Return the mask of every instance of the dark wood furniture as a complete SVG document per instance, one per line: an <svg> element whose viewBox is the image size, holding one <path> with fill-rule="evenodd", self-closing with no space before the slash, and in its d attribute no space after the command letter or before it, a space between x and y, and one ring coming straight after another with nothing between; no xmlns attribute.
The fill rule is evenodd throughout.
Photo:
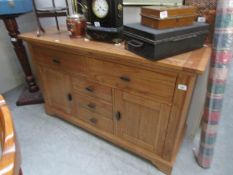
<svg viewBox="0 0 233 175"><path fill-rule="evenodd" d="M21 39L17 38L20 33L18 30L18 26L15 18L11 16L7 17L7 16L3 18L3 19L6 29L8 30L12 45L14 46L14 49L19 60L25 73L27 82L29 87L29 91L32 92L38 91L38 87L35 82L32 76L32 72L30 68L30 66L25 48Z"/></svg>
<svg viewBox="0 0 233 175"><path fill-rule="evenodd" d="M118 47L110 44L91 41L87 42L83 39L70 39L67 32L56 32L52 31L39 38L32 33L21 34L21 38L27 42L36 68L41 88L45 97L45 108L47 113L59 117L77 125L82 128L149 160L164 173L171 174L178 150L182 141L186 126L186 118L193 90L197 76L205 71L210 57L211 50L208 46L201 49L154 62L147 60L132 53L124 49L123 45Z"/></svg>
<svg viewBox="0 0 233 175"><path fill-rule="evenodd" d="M16 103L18 105L24 105L41 103L43 102L43 98L40 92L32 73L25 48L22 41L18 36L20 33L18 29L16 18L20 15L16 14L18 15L6 15L0 16L0 19L2 19L9 34L11 42L14 47L15 52L21 65L23 70L26 77L27 86Z"/></svg>
<svg viewBox="0 0 233 175"><path fill-rule="evenodd" d="M2 96L0 94L0 133L1 151L0 170L1 174L8 175L23 175L21 168L21 160L20 149L16 136L14 126L10 112Z"/></svg>

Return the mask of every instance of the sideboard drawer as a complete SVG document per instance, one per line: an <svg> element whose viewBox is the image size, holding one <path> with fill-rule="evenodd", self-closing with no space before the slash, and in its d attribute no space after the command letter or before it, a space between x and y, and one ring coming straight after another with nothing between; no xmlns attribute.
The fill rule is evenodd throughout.
<svg viewBox="0 0 233 175"><path fill-rule="evenodd" d="M58 68L68 72L71 71L71 72L85 74L86 72L86 60L84 56L73 54L72 53L60 52L57 50L51 49L39 48L34 51L35 53L35 61L40 64L51 67L52 68Z"/></svg>
<svg viewBox="0 0 233 175"><path fill-rule="evenodd" d="M101 115L94 112L92 112L84 108L80 107L79 107L77 111L77 117L83 121L101 130L111 133L113 133L114 128L113 125L113 120L103 117Z"/></svg>
<svg viewBox="0 0 233 175"><path fill-rule="evenodd" d="M99 98L107 101L111 103L112 103L112 89L110 87L96 83L86 79L86 78L82 76L74 77L76 78L72 78L72 87L75 92L79 92L87 94L94 97L98 97Z"/></svg>
<svg viewBox="0 0 233 175"><path fill-rule="evenodd" d="M110 103L95 97L92 97L88 95L84 95L80 93L75 93L75 98L76 104L75 108L79 108L80 107L88 109L90 111L95 112L101 115L110 119L112 119L113 110L113 106Z"/></svg>
<svg viewBox="0 0 233 175"><path fill-rule="evenodd" d="M118 88L131 93L136 93L140 95L149 97L150 98L170 102L172 101L176 80L176 74L166 73L154 72L142 69L122 65L94 59L88 59L87 66L87 72L90 77L104 84L109 85L113 87Z"/></svg>

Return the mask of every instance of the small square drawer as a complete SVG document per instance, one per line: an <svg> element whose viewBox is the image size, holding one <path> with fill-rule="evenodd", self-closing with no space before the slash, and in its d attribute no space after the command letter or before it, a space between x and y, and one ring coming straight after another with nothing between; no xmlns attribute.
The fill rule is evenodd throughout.
<svg viewBox="0 0 233 175"><path fill-rule="evenodd" d="M109 133L113 133L114 129L112 128L114 128L113 124L113 120L109 119L105 117L102 117L101 115L94 112L92 112L84 108L80 107L79 107L77 111L77 118L81 119L83 121L99 129L105 131Z"/></svg>
<svg viewBox="0 0 233 175"><path fill-rule="evenodd" d="M64 71L84 74L86 73L86 61L85 56L73 54L71 53L66 53L66 52L48 48L50 49L39 47L35 50L33 50L34 54L34 60L39 64L41 64L45 66L48 66L55 69L61 69Z"/></svg>
<svg viewBox="0 0 233 175"><path fill-rule="evenodd" d="M76 104L75 108L80 108L80 107L88 109L90 111L95 112L99 114L104 117L106 117L110 119L112 119L113 109L112 104L104 100L102 100L98 98L87 95L86 95L79 93L76 92L75 94L75 98Z"/></svg>
<svg viewBox="0 0 233 175"><path fill-rule="evenodd" d="M97 97L103 100L105 100L111 103L112 103L112 89L110 87L99 84L95 82L93 82L82 76L74 77L76 78L72 78L72 87L75 92L84 93L93 97Z"/></svg>

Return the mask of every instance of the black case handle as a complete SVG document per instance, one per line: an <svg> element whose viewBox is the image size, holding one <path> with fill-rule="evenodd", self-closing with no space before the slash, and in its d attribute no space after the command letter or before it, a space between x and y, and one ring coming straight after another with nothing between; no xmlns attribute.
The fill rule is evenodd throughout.
<svg viewBox="0 0 233 175"><path fill-rule="evenodd" d="M128 40L128 45L129 45L135 48L140 48L144 46L144 43L136 40L130 40L129 42Z"/></svg>

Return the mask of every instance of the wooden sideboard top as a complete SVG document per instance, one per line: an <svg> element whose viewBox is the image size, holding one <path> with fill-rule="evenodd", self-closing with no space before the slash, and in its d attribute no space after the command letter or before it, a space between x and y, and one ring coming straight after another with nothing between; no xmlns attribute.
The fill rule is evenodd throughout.
<svg viewBox="0 0 233 175"><path fill-rule="evenodd" d="M119 46L112 44L102 42L92 41L85 41L84 38L74 39L70 38L67 31L63 29L63 30L59 32L53 29L48 29L45 34L40 37L36 37L36 32L25 33L20 35L20 38L30 43L39 44L44 44L52 46L59 47L67 48L88 53L93 55L94 54L98 54L106 56L109 60L118 58L117 62L125 62L135 64L152 68L158 68L158 66L175 70L180 70L190 72L190 73L201 74L205 71L209 61L211 54L211 47L207 46L197 50L178 55L157 61L151 61L139 56L124 49L124 45L123 43ZM114 53L114 57L110 57L113 55Z"/></svg>

